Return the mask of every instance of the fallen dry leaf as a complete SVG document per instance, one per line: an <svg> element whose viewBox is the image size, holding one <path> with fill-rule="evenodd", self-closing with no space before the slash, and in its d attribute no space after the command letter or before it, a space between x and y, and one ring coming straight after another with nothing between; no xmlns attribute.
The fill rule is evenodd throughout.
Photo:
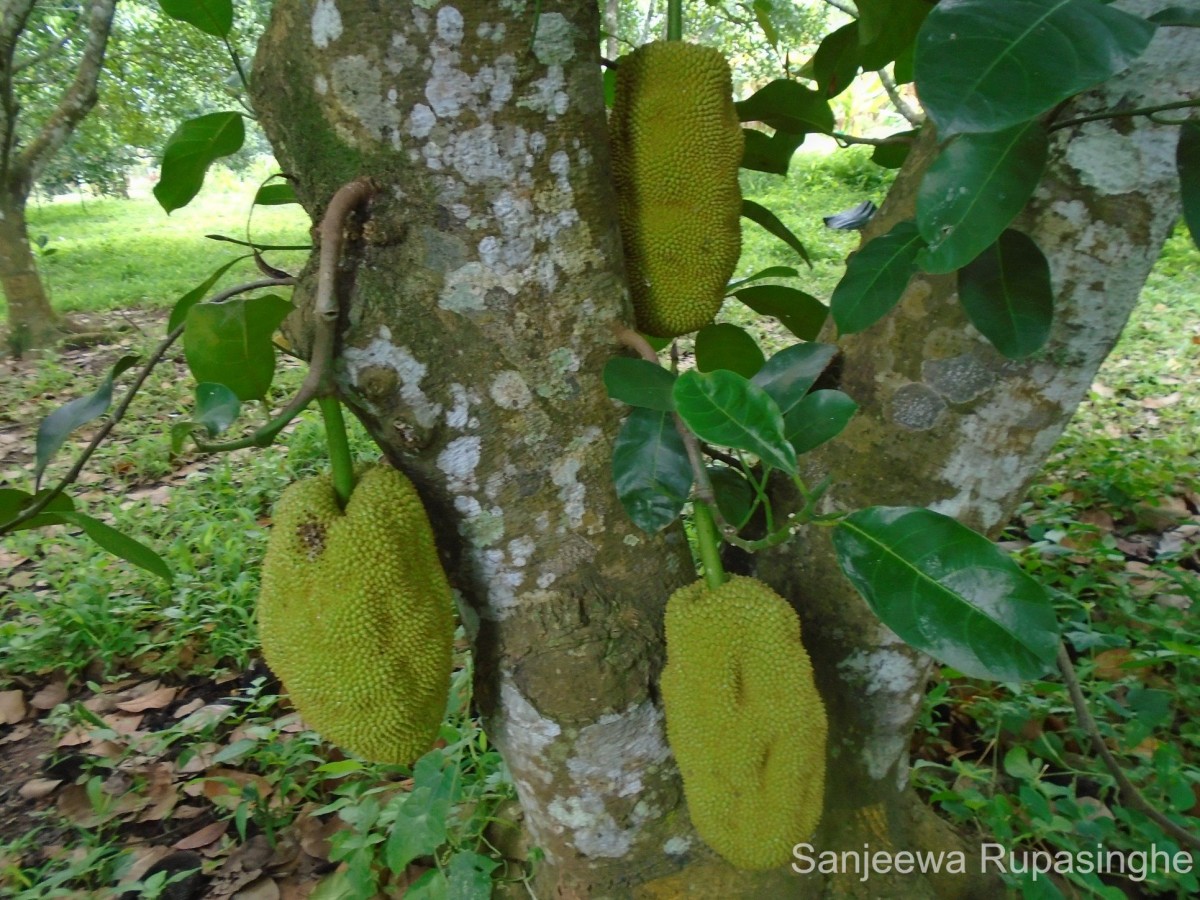
<svg viewBox="0 0 1200 900"><path fill-rule="evenodd" d="M1148 409L1159 409L1171 406L1178 402L1182 398L1182 394L1177 391L1165 396L1146 398L1141 401L1141 407Z"/></svg>
<svg viewBox="0 0 1200 900"><path fill-rule="evenodd" d="M205 701L201 698L197 698L192 701L181 705L172 714L174 718L178 719L183 718L200 709L205 705Z"/></svg>
<svg viewBox="0 0 1200 900"><path fill-rule="evenodd" d="M242 888L232 895L231 900L281 900L281 891L275 880L269 876L263 876L246 887Z"/></svg>
<svg viewBox="0 0 1200 900"><path fill-rule="evenodd" d="M122 711L133 713L166 708L175 698L179 690L174 687L162 687L135 699L117 703L116 708Z"/></svg>
<svg viewBox="0 0 1200 900"><path fill-rule="evenodd" d="M0 725L9 725L18 723L26 717L27 709L23 692L19 690L0 691Z"/></svg>
<svg viewBox="0 0 1200 900"><path fill-rule="evenodd" d="M0 744L7 744L16 743L29 737L35 729L35 724L27 721L16 726L7 734L0 738Z"/></svg>
<svg viewBox="0 0 1200 900"><path fill-rule="evenodd" d="M36 778L24 783L18 791L18 795L24 800L36 800L41 799L49 795L63 783L63 779L48 779Z"/></svg>
<svg viewBox="0 0 1200 900"><path fill-rule="evenodd" d="M65 682L56 680L47 684L31 698L30 705L43 711L52 709L67 699L68 693Z"/></svg>
<svg viewBox="0 0 1200 900"><path fill-rule="evenodd" d="M92 742L89 732L81 726L75 725L62 735L55 746L59 748L85 745Z"/></svg>
<svg viewBox="0 0 1200 900"><path fill-rule="evenodd" d="M176 850L196 850L210 845L221 838L228 829L230 824L229 820L224 820L207 825L172 845Z"/></svg>

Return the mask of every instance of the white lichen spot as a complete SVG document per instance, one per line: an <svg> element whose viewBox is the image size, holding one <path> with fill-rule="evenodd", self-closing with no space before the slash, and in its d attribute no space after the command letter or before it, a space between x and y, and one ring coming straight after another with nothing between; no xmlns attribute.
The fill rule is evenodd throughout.
<svg viewBox="0 0 1200 900"><path fill-rule="evenodd" d="M363 56L349 56L336 60L331 68L333 88L343 106L371 138L389 144L394 151L400 149L400 118L395 101L395 92L384 90L380 70Z"/></svg>
<svg viewBox="0 0 1200 900"><path fill-rule="evenodd" d="M490 395L495 403L502 408L510 410L516 410L526 408L532 401L532 395L526 383L519 373L513 370L506 370L496 375L491 384Z"/></svg>
<svg viewBox="0 0 1200 900"><path fill-rule="evenodd" d="M470 392L461 384L454 383L450 385L449 390L454 403L446 413L445 418L447 426L460 430L468 426L469 418L469 412L471 400Z"/></svg>
<svg viewBox="0 0 1200 900"><path fill-rule="evenodd" d="M576 478L581 468L581 463L578 459L568 458L559 460L552 464L550 470L552 482L559 488L558 495L563 504L565 516L571 528L576 529L581 526L585 509L584 504L586 489Z"/></svg>
<svg viewBox="0 0 1200 900"><path fill-rule="evenodd" d="M634 547L640 545L642 542L642 538L638 535L631 532L624 537L623 542L626 546Z"/></svg>
<svg viewBox="0 0 1200 900"><path fill-rule="evenodd" d="M561 734L561 728L555 721L541 715L519 690L510 676L502 675L499 693L499 710L493 721L497 740L504 749L518 788L527 796L532 797L534 791L530 782L533 778L547 785L553 781L553 767L548 758L549 750Z"/></svg>
<svg viewBox="0 0 1200 900"><path fill-rule="evenodd" d="M573 832L573 842L576 849L585 856L596 858L619 858L625 856L632 845L636 832L631 829L622 829L605 807L604 797L590 794L583 796L557 797L548 804L547 812L557 823Z"/></svg>
<svg viewBox="0 0 1200 900"><path fill-rule="evenodd" d="M472 546L480 548L491 546L503 538L504 526L503 511L496 506L486 511L475 497L468 495L460 495L455 498L455 507L461 516L458 529L461 536Z"/></svg>
<svg viewBox="0 0 1200 900"><path fill-rule="evenodd" d="M442 406L431 401L421 388L421 383L429 368L416 359L407 347L398 347L391 343L391 332L385 327L381 327L378 338L374 339L366 348L346 347L342 354L342 362L352 381L357 383L362 369L371 366L379 366L392 369L396 373L400 388L400 395L411 411L413 420L422 427L431 427L441 414Z"/></svg>
<svg viewBox="0 0 1200 900"><path fill-rule="evenodd" d="M485 310L485 286L487 282L484 264L477 262L470 262L450 273L447 277L438 304L442 309L461 314L467 314Z"/></svg>
<svg viewBox="0 0 1200 900"><path fill-rule="evenodd" d="M508 547L508 554L512 566L517 567L524 567L537 548L534 543L529 537L520 537L509 542Z"/></svg>
<svg viewBox="0 0 1200 900"><path fill-rule="evenodd" d="M475 473L480 461L482 439L477 436L463 436L450 442L437 457L438 468L447 476L449 490L453 493L473 492L477 487Z"/></svg>
<svg viewBox="0 0 1200 900"><path fill-rule="evenodd" d="M663 763L669 755L661 711L653 703L646 701L632 706L621 713L604 715L594 723L581 729L571 758L567 760L567 768L577 786L604 796L624 797L640 794L643 789L643 778L649 768Z"/></svg>
<svg viewBox="0 0 1200 900"><path fill-rule="evenodd" d="M314 89L317 94L324 95L328 92L328 82L324 75L317 74L314 79Z"/></svg>
<svg viewBox="0 0 1200 900"><path fill-rule="evenodd" d="M862 693L871 696L882 691L893 694L909 692L916 686L921 676L908 654L885 647L868 652L860 651L841 661L839 668L859 681L862 686Z"/></svg>
<svg viewBox="0 0 1200 900"><path fill-rule="evenodd" d="M533 43L533 51L539 62L548 66L560 66L571 60L575 56L574 30L567 19L560 13L544 13L538 17L536 34Z"/></svg>
<svg viewBox="0 0 1200 900"><path fill-rule="evenodd" d="M682 855L688 852L692 845L692 841L685 837L678 836L668 839L663 845L663 850L666 854L675 856Z"/></svg>
<svg viewBox="0 0 1200 900"><path fill-rule="evenodd" d="M450 6L443 6L436 12L436 26L438 37L443 41L452 46L456 46L462 42L464 35L464 20L458 9Z"/></svg>
<svg viewBox="0 0 1200 900"><path fill-rule="evenodd" d="M423 104L416 104L410 112L408 129L410 134L416 138L424 138L428 136L436 123L436 117L431 108Z"/></svg>
<svg viewBox="0 0 1200 900"><path fill-rule="evenodd" d="M536 582L539 589L544 589L549 588L557 579L557 574L553 572L545 572L539 576Z"/></svg>
<svg viewBox="0 0 1200 900"><path fill-rule="evenodd" d="M317 0L311 19L311 32L314 45L319 49L324 50L333 42L339 39L344 31L340 14L333 0Z"/></svg>

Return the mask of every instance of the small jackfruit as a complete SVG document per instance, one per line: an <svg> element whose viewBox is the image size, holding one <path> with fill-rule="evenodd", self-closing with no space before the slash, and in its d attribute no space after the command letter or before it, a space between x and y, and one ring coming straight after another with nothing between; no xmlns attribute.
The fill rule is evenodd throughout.
<svg viewBox="0 0 1200 900"><path fill-rule="evenodd" d="M745 141L732 100L731 72L723 56L713 48L677 41L660 41L643 45L618 61L615 100L609 124L619 222L637 329L657 337L672 337L694 331L712 322L724 299L725 288L737 264L741 249L739 168Z"/></svg>
<svg viewBox="0 0 1200 900"><path fill-rule="evenodd" d="M809 838L818 824L823 805L827 724L824 707L814 682L811 662L801 642L799 619L791 606L768 586L752 578L735 576L715 590L700 581L676 590L667 603L665 625L668 660L660 680L669 742L678 764L692 821L703 840L729 862L740 869L757 870L780 866L791 859L794 845Z"/></svg>
<svg viewBox="0 0 1200 900"><path fill-rule="evenodd" d="M344 511L340 509L330 476L318 476L289 485L277 503L264 562L257 611L259 634L266 662L281 681L304 720L329 741L375 762L409 763L430 749L445 714L452 667L452 646L455 623L452 596L435 547L431 526L416 490L405 475L391 467L375 466L362 472Z"/></svg>

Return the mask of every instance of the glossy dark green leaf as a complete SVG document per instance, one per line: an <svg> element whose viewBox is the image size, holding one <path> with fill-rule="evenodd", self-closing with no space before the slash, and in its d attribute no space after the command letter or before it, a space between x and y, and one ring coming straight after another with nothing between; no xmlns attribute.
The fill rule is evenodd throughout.
<svg viewBox="0 0 1200 900"><path fill-rule="evenodd" d="M773 316L794 335L802 340L809 341L815 340L824 325L829 311L827 307L814 297L800 290L779 285L761 285L742 289L734 293L735 298L759 314Z"/></svg>
<svg viewBox="0 0 1200 900"><path fill-rule="evenodd" d="M857 21L853 21L829 34L821 42L812 61L813 75L825 96L831 98L846 90L857 75L859 69L861 51Z"/></svg>
<svg viewBox="0 0 1200 900"><path fill-rule="evenodd" d="M860 60L864 71L880 70L912 46L921 25L932 6L927 0L859 0L856 4L859 12L859 38L862 46Z"/></svg>
<svg viewBox="0 0 1200 900"><path fill-rule="evenodd" d="M259 188L254 199L254 204L269 206L295 204L298 200L291 184L286 182L263 185Z"/></svg>
<svg viewBox="0 0 1200 900"><path fill-rule="evenodd" d="M1192 7L1175 6L1156 12L1148 17L1148 21L1161 26L1177 26L1200 27L1200 8Z"/></svg>
<svg viewBox="0 0 1200 900"><path fill-rule="evenodd" d="M765 358L755 339L743 329L732 324L722 323L707 326L699 331L695 340L696 366L702 373L722 369L735 372L749 379L761 368Z"/></svg>
<svg viewBox="0 0 1200 900"><path fill-rule="evenodd" d="M908 644L971 677L1018 682L1040 677L1055 668L1058 634L1054 611L1045 590L988 540L946 516L922 508L902 507L874 507L853 513L834 528L833 540L840 567L878 617Z"/></svg>
<svg viewBox="0 0 1200 900"><path fill-rule="evenodd" d="M245 135L242 114L234 112L221 112L206 115L186 121L179 126L169 139L163 153L159 181L153 189L154 195L167 214L185 206L199 193L208 169L217 159L233 154L242 147Z"/></svg>
<svg viewBox="0 0 1200 900"><path fill-rule="evenodd" d="M770 278L781 278L796 277L800 274L795 268L783 266L772 266L758 271L747 277L731 282L727 285L727 296L733 294L733 292L754 282Z"/></svg>
<svg viewBox="0 0 1200 900"><path fill-rule="evenodd" d="M775 402L784 418L799 404L835 356L838 349L833 345L817 343L804 343L785 348L772 356L753 379L754 384L764 389Z"/></svg>
<svg viewBox="0 0 1200 900"><path fill-rule="evenodd" d="M693 474L683 442L671 413L635 407L623 423L616 439L613 456L613 472L616 491L623 506L636 526L652 535L666 527L680 515L691 489Z"/></svg>
<svg viewBox="0 0 1200 900"><path fill-rule="evenodd" d="M36 484L40 484L41 477L50 461L73 431L105 413L111 403L114 380L139 361L137 356L128 355L121 358L104 378L97 390L90 395L72 400L50 413L40 424L37 433L34 478Z"/></svg>
<svg viewBox="0 0 1200 900"><path fill-rule="evenodd" d="M871 161L882 168L897 169L903 165L907 158L912 146L911 141L876 145L872 152ZM898 133L892 137L909 137L914 141L918 132L910 130Z"/></svg>
<svg viewBox="0 0 1200 900"><path fill-rule="evenodd" d="M270 386L275 368L275 351L271 339L275 330L291 310L291 304L278 296L267 295L253 298L238 298L220 304L203 303L193 306L188 314L184 334L185 357L192 373L198 382L212 382L227 385L241 401L262 398Z"/></svg>
<svg viewBox="0 0 1200 900"><path fill-rule="evenodd" d="M808 394L785 417L785 435L798 454L807 452L823 444L839 435L858 409L857 405L849 396L838 390L820 390Z"/></svg>
<svg viewBox="0 0 1200 900"><path fill-rule="evenodd" d="M669 412L673 409L672 393L675 377L671 372L647 360L620 357L609 360L605 367L603 377L607 392L610 397L633 406Z"/></svg>
<svg viewBox="0 0 1200 900"><path fill-rule="evenodd" d="M792 247L811 268L812 264L809 255L801 242L774 213L754 201L743 200L741 212L742 216L760 225L770 233Z"/></svg>
<svg viewBox="0 0 1200 900"><path fill-rule="evenodd" d="M947 274L964 266L995 241L1025 205L1039 182L1048 157L1048 139L1042 126L1035 121L998 132L962 135L950 142L929 167L919 187L916 202L916 219L921 235L929 246L918 256L917 263L926 272Z"/></svg>
<svg viewBox="0 0 1200 900"><path fill-rule="evenodd" d="M915 40L896 59L892 68L893 78L898 85L912 83L914 80Z"/></svg>
<svg viewBox="0 0 1200 900"><path fill-rule="evenodd" d="M746 524L755 509L757 500L754 488L742 473L727 466L710 466L707 470L721 516L729 523L740 529Z"/></svg>
<svg viewBox="0 0 1200 900"><path fill-rule="evenodd" d="M222 265L206 278L203 282L180 297L173 306L169 319L167 332L169 333L184 322L191 307L204 299L215 284L230 267L250 255L242 255Z"/></svg>
<svg viewBox="0 0 1200 900"><path fill-rule="evenodd" d="M1068 98L1123 71L1144 51L1155 27L1140 17L1088 0L943 0L926 17L916 41L915 74L920 98L943 138L959 133L999 131L1037 117Z"/></svg>
<svg viewBox="0 0 1200 900"><path fill-rule="evenodd" d="M766 464L790 473L797 471L794 451L784 437L782 415L778 407L765 390L733 372L721 369L705 374L690 369L679 376L674 391L676 410L689 428L702 440L721 446L745 450L754 454Z"/></svg>
<svg viewBox="0 0 1200 900"><path fill-rule="evenodd" d="M42 491L35 495L15 488L0 488L0 526L14 519L20 512L45 495L48 491ZM54 517L56 513L69 512L74 509L74 503L68 495L60 493L49 502L43 512L10 530L17 531L40 527L51 524L61 524L64 520ZM0 531L0 535L8 532Z"/></svg>
<svg viewBox="0 0 1200 900"><path fill-rule="evenodd" d="M778 79L769 83L748 98L735 104L740 122L759 121L775 129L792 134L804 134L810 132L830 133L834 128L834 116L827 99L817 92L789 79Z"/></svg>
<svg viewBox="0 0 1200 900"><path fill-rule="evenodd" d="M203 382L195 385L195 423L204 427L211 438L223 433L238 417L241 404L236 394L227 386L219 383Z"/></svg>
<svg viewBox="0 0 1200 900"><path fill-rule="evenodd" d="M231 31L233 20L232 0L160 0L163 12L170 17L190 24L208 34L218 37L227 37Z"/></svg>
<svg viewBox="0 0 1200 900"><path fill-rule="evenodd" d="M851 334L864 330L888 313L898 302L916 268L915 261L924 244L914 221L905 221L897 224L887 234L875 237L850 258L844 275L832 294L830 304L832 316L841 334Z"/></svg>
<svg viewBox="0 0 1200 900"><path fill-rule="evenodd" d="M960 302L973 325L1005 356L1014 359L1024 358L1041 348L1049 337L1052 320L1053 296L1048 262L1034 241L1016 230L1006 230L998 241L958 272L958 285Z"/></svg>
<svg viewBox="0 0 1200 900"><path fill-rule="evenodd" d="M491 900L493 893L492 873L501 864L497 861L470 850L463 849L457 851L451 858L448 867L448 884L449 900Z"/></svg>
<svg viewBox="0 0 1200 900"><path fill-rule="evenodd" d="M1187 122L1181 126L1176 158L1181 187L1181 196L1183 208L1183 216L1195 244L1200 248L1200 122Z"/></svg>
<svg viewBox="0 0 1200 900"><path fill-rule="evenodd" d="M741 167L749 170L766 172L771 174L786 175L796 150L804 142L805 134L776 130L770 135L754 129L743 128L744 146Z"/></svg>
<svg viewBox="0 0 1200 900"><path fill-rule="evenodd" d="M54 513L58 518L72 524L79 526L89 538L104 550L141 568L169 582L174 578L170 569L159 555L145 545L123 533L92 517L75 511Z"/></svg>

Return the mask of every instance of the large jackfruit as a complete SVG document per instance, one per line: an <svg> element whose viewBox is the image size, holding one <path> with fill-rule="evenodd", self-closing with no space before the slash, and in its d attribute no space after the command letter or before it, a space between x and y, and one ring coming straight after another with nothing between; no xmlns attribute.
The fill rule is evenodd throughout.
<svg viewBox="0 0 1200 900"><path fill-rule="evenodd" d="M670 337L694 331L712 322L723 301L725 288L738 261L741 243L740 221L741 199L738 177L744 139L733 102L730 69L716 49L675 41L645 44L619 60L610 132L619 221L637 328L653 336Z"/></svg>
<svg viewBox="0 0 1200 900"><path fill-rule="evenodd" d="M257 617L264 657L306 722L329 741L375 762L410 763L431 747L444 716L450 682L455 621L451 593L436 551L429 519L411 482L396 469L377 465L362 472L344 511L340 510L330 476L319 476L289 485L277 503L263 567Z"/></svg>
<svg viewBox="0 0 1200 900"><path fill-rule="evenodd" d="M775 867L790 861L794 844L807 840L816 828L823 805L827 723L823 704L815 686L810 660L801 642L799 620L791 606L761 581L735 575L715 591L700 581L677 590L668 601L665 624L668 661L660 680L669 742L679 766L692 822L705 842L735 867L754 870Z"/></svg>

